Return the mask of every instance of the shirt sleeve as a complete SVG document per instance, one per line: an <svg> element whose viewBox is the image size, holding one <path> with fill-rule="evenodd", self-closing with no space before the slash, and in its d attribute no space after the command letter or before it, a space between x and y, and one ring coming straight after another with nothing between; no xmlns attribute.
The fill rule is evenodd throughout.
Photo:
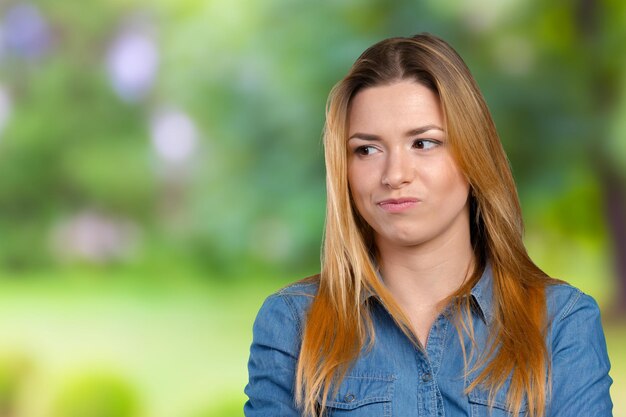
<svg viewBox="0 0 626 417"><path fill-rule="evenodd" d="M294 386L296 365L300 342L299 321L292 305L283 295L273 295L268 298L260 309L253 327L253 338L248 365L249 380L245 390L248 400L244 407L244 413L246 417L296 417L301 415L294 403Z"/></svg>
<svg viewBox="0 0 626 417"><path fill-rule="evenodd" d="M609 375L610 366L604 334L602 329L598 305L593 298L575 290L557 319L553 329L552 354L552 387L549 417L569 417L573 416L604 417L612 417L612 404L609 391L612 380Z"/></svg>

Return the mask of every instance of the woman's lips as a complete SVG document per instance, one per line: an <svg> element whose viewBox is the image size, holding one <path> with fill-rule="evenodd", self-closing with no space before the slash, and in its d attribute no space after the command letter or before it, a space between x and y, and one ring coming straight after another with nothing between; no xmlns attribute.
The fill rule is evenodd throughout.
<svg viewBox="0 0 626 417"><path fill-rule="evenodd" d="M388 212L395 213L401 212L409 209L415 206L419 203L419 200L414 198L403 198L399 199L388 199L377 203L382 209Z"/></svg>

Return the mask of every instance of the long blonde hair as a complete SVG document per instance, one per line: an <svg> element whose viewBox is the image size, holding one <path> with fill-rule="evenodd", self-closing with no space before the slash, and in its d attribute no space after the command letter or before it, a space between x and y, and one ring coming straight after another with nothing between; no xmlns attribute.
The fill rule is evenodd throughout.
<svg viewBox="0 0 626 417"><path fill-rule="evenodd" d="M458 54L442 40L427 33L407 38L386 39L368 48L357 60L347 75L331 91L327 105L324 137L327 195L326 220L319 287L308 314L296 374L296 402L302 407L305 416L322 416L328 394L344 376L365 345L374 341L374 331L368 304L362 302L364 293L376 293L398 325L416 343L407 318L377 277L372 259L376 254L372 230L359 215L351 201L347 176L347 122L351 99L362 89L408 79L424 85L437 94L441 103L447 137L455 160L470 184L471 239L477 266L469 280L451 297L458 312L469 310L469 293L480 277L488 259L493 273L493 325L490 329L489 345L481 357L482 370L467 389L468 393L479 385L488 388L492 395L511 377L507 398L508 405L517 415L526 397L530 417L544 416L549 360L544 338L546 330L546 305L544 289L551 280L530 260L523 243L523 223L516 189L507 158L482 95L468 68ZM459 327L473 336L471 321Z"/></svg>

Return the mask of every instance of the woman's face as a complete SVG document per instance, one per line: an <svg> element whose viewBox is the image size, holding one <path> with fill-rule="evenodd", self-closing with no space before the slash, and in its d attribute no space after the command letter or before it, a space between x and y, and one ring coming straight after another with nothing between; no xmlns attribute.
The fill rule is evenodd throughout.
<svg viewBox="0 0 626 417"><path fill-rule="evenodd" d="M437 96L428 88L411 80L402 80L389 85L370 87L358 92L352 101L349 114L348 155L348 179L352 198L359 213L374 230L377 245L416 246L439 242L444 243L452 239L467 239L469 227L468 183L451 155L445 132L440 103Z"/></svg>

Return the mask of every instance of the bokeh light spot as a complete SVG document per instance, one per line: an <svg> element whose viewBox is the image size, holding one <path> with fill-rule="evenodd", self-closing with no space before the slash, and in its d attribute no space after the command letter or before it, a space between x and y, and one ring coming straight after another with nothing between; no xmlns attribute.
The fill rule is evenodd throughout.
<svg viewBox="0 0 626 417"><path fill-rule="evenodd" d="M107 58L107 68L112 85L117 94L126 101L135 101L144 97L151 88L155 79L158 67L159 57L157 45L151 36L138 32L130 32L121 34L111 45Z"/></svg>
<svg viewBox="0 0 626 417"><path fill-rule="evenodd" d="M0 134L2 133L8 122L11 114L12 105L11 98L7 90L2 86L0 86Z"/></svg>
<svg viewBox="0 0 626 417"><path fill-rule="evenodd" d="M37 7L28 3L19 3L8 10L5 16L2 36L7 50L21 57L30 59L39 57L45 53L51 43L51 35L49 26Z"/></svg>
<svg viewBox="0 0 626 417"><path fill-rule="evenodd" d="M156 152L160 158L169 163L178 164L188 161L196 148L198 139L198 132L194 122L189 116L180 110L169 109L156 112L151 122L151 130L152 142Z"/></svg>

